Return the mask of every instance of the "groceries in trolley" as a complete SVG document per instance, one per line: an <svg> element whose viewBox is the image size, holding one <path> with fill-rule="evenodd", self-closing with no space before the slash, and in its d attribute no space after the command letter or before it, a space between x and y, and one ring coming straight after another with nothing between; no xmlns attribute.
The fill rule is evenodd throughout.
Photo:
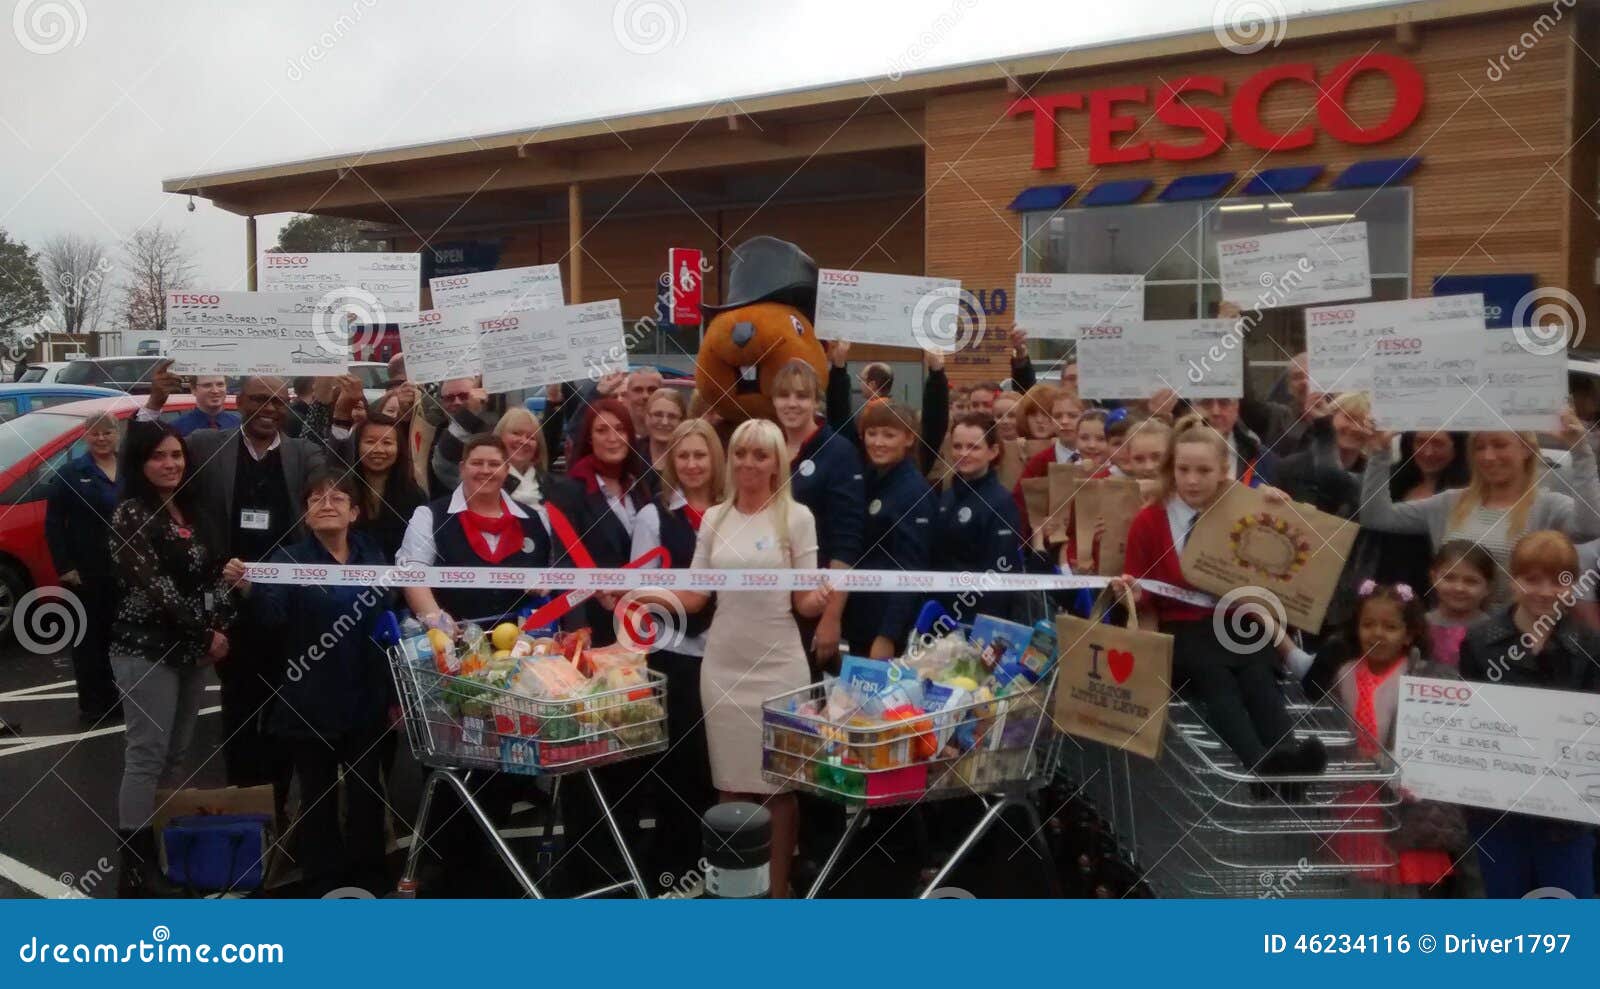
<svg viewBox="0 0 1600 989"><path fill-rule="evenodd" d="M764 706L764 775L775 782L810 790L846 803L875 805L919 799L945 789L966 792L1028 778L1036 741L1049 733L1048 702L1056 661L1056 636L1048 621L1029 627L980 615L969 634L961 629L918 638L907 655L886 661L846 655L839 676L771 699Z"/></svg>
<svg viewBox="0 0 1600 989"><path fill-rule="evenodd" d="M531 774L602 764L665 745L665 679L647 669L644 653L619 647L591 648L589 630L543 634L523 631L509 621L486 630L470 622L453 631L407 623L397 654L397 675L407 707L408 728L424 728L432 747L452 754L461 764Z"/></svg>

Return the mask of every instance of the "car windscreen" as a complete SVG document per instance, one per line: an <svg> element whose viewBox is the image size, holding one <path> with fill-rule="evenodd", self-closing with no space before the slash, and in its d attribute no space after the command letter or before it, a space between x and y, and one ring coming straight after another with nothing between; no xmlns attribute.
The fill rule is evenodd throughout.
<svg viewBox="0 0 1600 989"><path fill-rule="evenodd" d="M30 383L42 381L46 373L46 367L29 367L24 373L22 377L18 380L23 383Z"/></svg>

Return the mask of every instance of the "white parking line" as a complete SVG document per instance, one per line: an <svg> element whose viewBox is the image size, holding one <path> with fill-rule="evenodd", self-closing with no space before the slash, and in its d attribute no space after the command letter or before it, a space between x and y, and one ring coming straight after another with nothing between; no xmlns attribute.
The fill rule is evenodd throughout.
<svg viewBox="0 0 1600 989"><path fill-rule="evenodd" d="M43 736L0 739L0 759L27 752L102 736L124 732L126 729L124 724L118 724L83 732ZM199 710L198 714L203 716L220 712L220 706L213 706Z"/></svg>
<svg viewBox="0 0 1600 989"><path fill-rule="evenodd" d="M0 877L5 879L43 898L52 899L88 899L86 895L70 885L64 885L57 879L47 875L7 855L0 853Z"/></svg>

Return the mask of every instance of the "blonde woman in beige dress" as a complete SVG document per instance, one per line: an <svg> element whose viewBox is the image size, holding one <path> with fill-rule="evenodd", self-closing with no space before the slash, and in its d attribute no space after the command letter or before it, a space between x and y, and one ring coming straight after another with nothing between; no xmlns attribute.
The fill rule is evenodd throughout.
<svg viewBox="0 0 1600 989"><path fill-rule="evenodd" d="M831 586L809 591L740 591L725 594L709 626L700 679L713 779L722 801L744 800L765 805L773 817L771 887L774 897L788 896L789 873L797 835L796 796L762 779L762 701L810 683L810 670L794 614L816 618L832 596ZM787 447L778 425L764 419L743 422L730 438L727 499L707 511L702 523L692 566L696 569L815 569L817 560L816 523L810 511L790 497ZM686 612L698 612L711 600L707 593L660 591L661 597L674 597Z"/></svg>

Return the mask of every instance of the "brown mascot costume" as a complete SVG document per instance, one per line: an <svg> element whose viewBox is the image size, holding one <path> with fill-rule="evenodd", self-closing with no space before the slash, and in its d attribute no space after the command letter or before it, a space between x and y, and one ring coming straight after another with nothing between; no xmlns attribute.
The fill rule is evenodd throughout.
<svg viewBox="0 0 1600 989"><path fill-rule="evenodd" d="M827 381L827 358L812 326L816 294L817 264L795 244L768 236L759 236L746 241L732 252L725 304L705 309L708 319L696 363L696 387L703 403L730 424L752 418L775 418L769 391L773 376L790 361L799 360L813 366L820 380Z"/></svg>

